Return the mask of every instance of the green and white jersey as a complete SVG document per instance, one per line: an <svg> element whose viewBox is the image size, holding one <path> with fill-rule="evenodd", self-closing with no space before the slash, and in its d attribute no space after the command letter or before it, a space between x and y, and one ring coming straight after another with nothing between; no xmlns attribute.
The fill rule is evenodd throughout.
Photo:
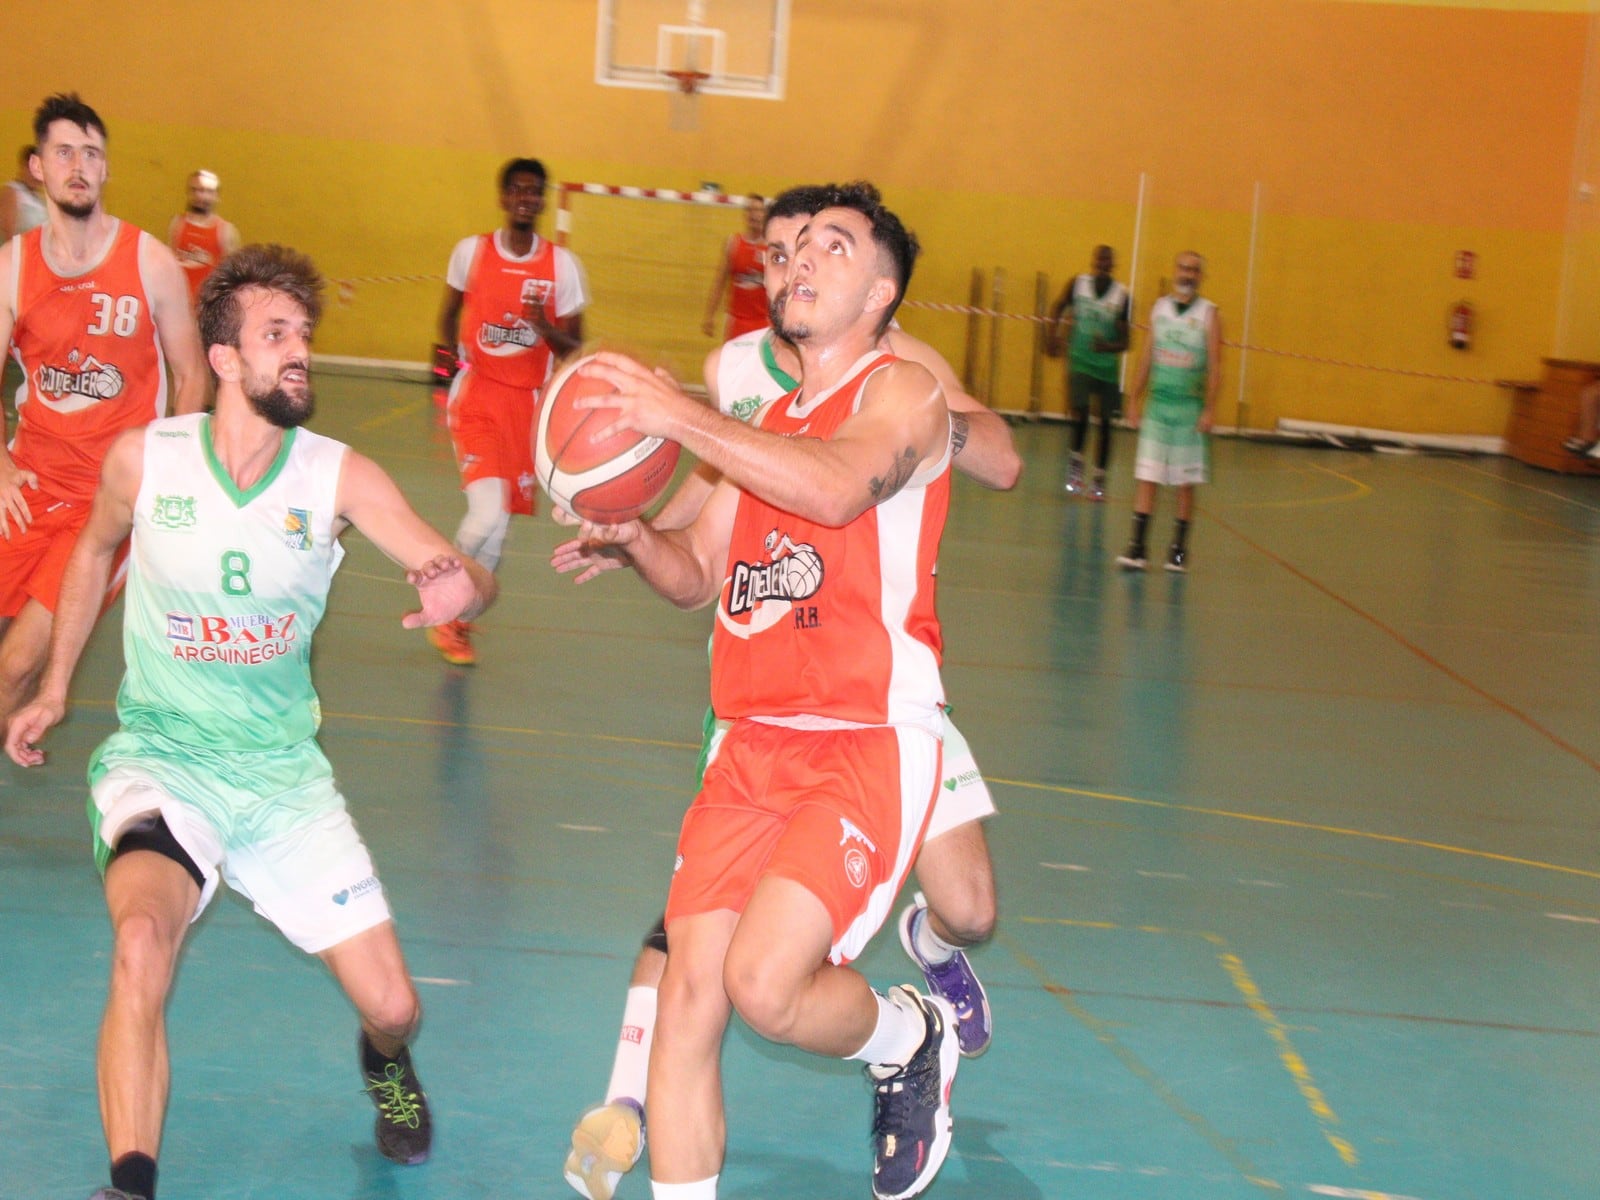
<svg viewBox="0 0 1600 1200"><path fill-rule="evenodd" d="M776 362L769 330L763 329L738 336L724 344L719 357L716 383L721 412L748 423L762 406L794 390L800 383L781 369Z"/></svg>
<svg viewBox="0 0 1600 1200"><path fill-rule="evenodd" d="M215 457L208 415L192 414L155 421L145 431L143 475L134 513L124 623L125 675L117 698L119 720L125 729L154 732L181 744L230 751L261 751L289 746L315 735L321 709L310 676L311 638L324 613L331 580L344 554L333 534L336 493L346 446L301 428L286 431L278 457L258 483L242 493Z"/></svg>
<svg viewBox="0 0 1600 1200"><path fill-rule="evenodd" d="M1204 400L1209 362L1209 336L1215 305L1199 296L1182 308L1172 296L1165 296L1156 302L1150 315L1153 338L1149 389L1153 400L1191 402Z"/></svg>
<svg viewBox="0 0 1600 1200"><path fill-rule="evenodd" d="M1128 318L1129 296L1124 286L1112 280L1104 296L1096 295L1094 275L1086 273L1076 276L1072 287L1071 298L1074 323L1069 348L1069 361L1073 370L1107 382L1116 382L1119 374L1119 352L1106 352L1093 349L1097 340L1116 341L1119 334L1118 323Z"/></svg>

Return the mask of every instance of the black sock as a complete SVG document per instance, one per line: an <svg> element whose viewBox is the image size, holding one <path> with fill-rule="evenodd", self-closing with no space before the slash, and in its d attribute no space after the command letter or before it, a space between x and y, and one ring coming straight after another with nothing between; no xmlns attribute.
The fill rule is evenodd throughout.
<svg viewBox="0 0 1600 1200"><path fill-rule="evenodd" d="M1137 548L1142 553L1146 543L1146 529L1149 518L1149 513L1135 512L1133 518L1131 545Z"/></svg>
<svg viewBox="0 0 1600 1200"><path fill-rule="evenodd" d="M409 1065L407 1051L404 1046L394 1058L388 1058L378 1051L364 1032L361 1039L361 1053L363 1070L367 1075L381 1078L386 1075L388 1067L395 1064Z"/></svg>
<svg viewBox="0 0 1600 1200"><path fill-rule="evenodd" d="M1186 549L1186 545L1189 527L1189 521L1184 519L1175 520L1173 546L1181 551Z"/></svg>
<svg viewBox="0 0 1600 1200"><path fill-rule="evenodd" d="M1103 412L1098 422L1098 441L1096 459L1098 469L1103 473L1107 469L1109 458L1111 435L1110 414Z"/></svg>
<svg viewBox="0 0 1600 1200"><path fill-rule="evenodd" d="M1086 441L1088 421L1087 414L1074 413L1070 419L1072 435L1071 440L1071 447L1074 454L1081 455Z"/></svg>
<svg viewBox="0 0 1600 1200"><path fill-rule="evenodd" d="M111 1164L111 1184L113 1188L144 1200L154 1200L157 1168L154 1158L140 1152L129 1152Z"/></svg>

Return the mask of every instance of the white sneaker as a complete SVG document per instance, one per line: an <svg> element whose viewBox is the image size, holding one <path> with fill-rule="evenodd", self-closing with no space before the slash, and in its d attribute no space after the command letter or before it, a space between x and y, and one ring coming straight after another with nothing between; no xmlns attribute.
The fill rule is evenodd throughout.
<svg viewBox="0 0 1600 1200"><path fill-rule="evenodd" d="M564 1166L565 1179L579 1194L590 1200L612 1200L619 1180L639 1161L645 1142L643 1113L635 1103L626 1099L594 1106L583 1114L572 1134L572 1146Z"/></svg>

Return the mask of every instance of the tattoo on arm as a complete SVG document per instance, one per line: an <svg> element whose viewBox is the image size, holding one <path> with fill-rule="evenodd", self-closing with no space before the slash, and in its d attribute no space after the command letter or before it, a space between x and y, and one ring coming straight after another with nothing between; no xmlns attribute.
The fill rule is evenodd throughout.
<svg viewBox="0 0 1600 1200"><path fill-rule="evenodd" d="M960 455L968 439L970 430L970 418L962 413L951 412L949 417L950 423L950 437L952 458Z"/></svg>
<svg viewBox="0 0 1600 1200"><path fill-rule="evenodd" d="M908 446L898 455L886 474L880 477L873 477L869 482L869 490L875 503L882 503L900 491L914 474L919 458L915 448Z"/></svg>

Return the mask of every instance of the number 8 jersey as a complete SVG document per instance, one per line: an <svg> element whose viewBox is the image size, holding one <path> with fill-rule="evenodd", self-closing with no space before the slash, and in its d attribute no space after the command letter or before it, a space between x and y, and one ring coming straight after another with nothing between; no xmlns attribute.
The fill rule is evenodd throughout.
<svg viewBox="0 0 1600 1200"><path fill-rule="evenodd" d="M346 446L302 428L286 430L278 456L260 481L242 493L214 456L208 415L190 414L153 422L145 432L142 478L134 510L124 624L125 673L116 705L124 729L154 732L182 744L226 751L259 751L287 747L316 734L321 712L310 674L311 638L324 613L330 584L344 553L336 538L336 494Z"/></svg>
<svg viewBox="0 0 1600 1200"><path fill-rule="evenodd" d="M15 462L38 475L41 491L56 499L87 502L94 496L104 455L118 433L164 415L167 401L166 370L139 264L141 241L150 235L120 220L108 251L95 268L74 276L58 275L45 258L42 226L13 240L13 278L0 282L9 289L15 318L12 353L24 375L16 396L18 423L11 450Z"/></svg>

